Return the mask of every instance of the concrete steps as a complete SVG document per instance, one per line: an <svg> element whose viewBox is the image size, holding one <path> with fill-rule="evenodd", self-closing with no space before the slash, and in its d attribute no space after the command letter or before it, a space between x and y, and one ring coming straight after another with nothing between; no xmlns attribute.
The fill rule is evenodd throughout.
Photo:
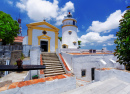
<svg viewBox="0 0 130 94"><path fill-rule="evenodd" d="M60 63L59 59L58 61L48 60L47 60L43 60L44 63Z"/></svg>
<svg viewBox="0 0 130 94"><path fill-rule="evenodd" d="M56 57L45 57L44 55L43 59L46 60L50 60L57 61L60 60Z"/></svg>
<svg viewBox="0 0 130 94"><path fill-rule="evenodd" d="M65 72L62 65L59 60L59 59L56 54L57 53L42 53L42 59L43 63L46 67L46 69L44 69L45 78L46 77L53 76L65 74Z"/></svg>
<svg viewBox="0 0 130 94"><path fill-rule="evenodd" d="M51 69L53 68L48 69L50 68L47 68L43 70L45 71L49 71L58 70L62 70L62 68L57 68Z"/></svg>
<svg viewBox="0 0 130 94"><path fill-rule="evenodd" d="M54 76L59 75L65 74L65 72L60 72L56 73L46 73L45 76L46 77Z"/></svg>

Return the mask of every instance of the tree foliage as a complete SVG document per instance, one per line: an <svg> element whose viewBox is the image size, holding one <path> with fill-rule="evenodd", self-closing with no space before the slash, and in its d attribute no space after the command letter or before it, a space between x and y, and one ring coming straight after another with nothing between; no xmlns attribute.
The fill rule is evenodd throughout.
<svg viewBox="0 0 130 94"><path fill-rule="evenodd" d="M81 47L80 44L81 46L81 41L78 41L79 48L81 48Z"/></svg>
<svg viewBox="0 0 130 94"><path fill-rule="evenodd" d="M80 45L81 45L81 41L78 41L78 45L80 49L81 48ZM59 40L62 41L62 37L58 37Z"/></svg>
<svg viewBox="0 0 130 94"><path fill-rule="evenodd" d="M8 43L13 43L14 39L15 36L16 38L19 33L19 25L17 21L12 19L12 17L8 14L7 14L2 11L0 11L0 39L2 39L2 41L3 45L10 44Z"/></svg>
<svg viewBox="0 0 130 94"><path fill-rule="evenodd" d="M62 41L62 37L58 37L59 40Z"/></svg>
<svg viewBox="0 0 130 94"><path fill-rule="evenodd" d="M120 22L119 26L119 30L116 35L117 37L117 39L113 42L116 44L117 44L114 55L117 56L118 60L116 61L119 62L121 64L125 64L129 66L130 66L130 10L127 10L123 17L122 18L119 22ZM130 8L130 6L126 7L129 8Z"/></svg>

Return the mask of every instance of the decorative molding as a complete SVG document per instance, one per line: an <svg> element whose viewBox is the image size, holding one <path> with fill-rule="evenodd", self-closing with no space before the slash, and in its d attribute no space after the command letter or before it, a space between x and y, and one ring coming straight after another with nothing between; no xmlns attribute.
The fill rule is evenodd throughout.
<svg viewBox="0 0 130 94"><path fill-rule="evenodd" d="M62 28L68 26L72 26L78 28L76 25L63 25Z"/></svg>
<svg viewBox="0 0 130 94"><path fill-rule="evenodd" d="M31 27L34 26L35 27L39 25L45 25L55 30L55 31L59 31L60 30L56 27L50 24L45 21L41 22L38 22L34 23L26 24L27 27ZM41 26L41 28L42 28L42 27ZM49 28L48 27L48 29L49 29ZM48 30L47 29L47 31L48 31Z"/></svg>
<svg viewBox="0 0 130 94"><path fill-rule="evenodd" d="M65 19L61 22L63 23L64 21L71 20L75 21L76 23L78 22L74 19Z"/></svg>
<svg viewBox="0 0 130 94"><path fill-rule="evenodd" d="M46 35L42 35L37 37L38 39L38 45L40 45L40 40L43 39L47 39L48 41L48 52L50 52L50 39L52 38Z"/></svg>

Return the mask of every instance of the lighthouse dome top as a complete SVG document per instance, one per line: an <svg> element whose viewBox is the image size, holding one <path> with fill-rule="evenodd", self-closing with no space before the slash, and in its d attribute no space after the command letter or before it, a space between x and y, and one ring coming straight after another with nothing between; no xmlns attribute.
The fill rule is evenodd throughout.
<svg viewBox="0 0 130 94"><path fill-rule="evenodd" d="M67 16L67 18L72 18L72 14L69 12Z"/></svg>
<svg viewBox="0 0 130 94"><path fill-rule="evenodd" d="M67 20L72 20L76 22L77 24L77 22L73 17L72 19L72 14L70 12L66 15L68 16L65 16L62 22L62 23Z"/></svg>

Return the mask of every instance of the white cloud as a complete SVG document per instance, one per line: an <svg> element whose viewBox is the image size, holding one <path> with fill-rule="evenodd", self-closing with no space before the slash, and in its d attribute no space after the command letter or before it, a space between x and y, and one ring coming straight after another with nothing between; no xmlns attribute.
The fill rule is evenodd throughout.
<svg viewBox="0 0 130 94"><path fill-rule="evenodd" d="M85 27L86 26L82 25L82 29L85 29Z"/></svg>
<svg viewBox="0 0 130 94"><path fill-rule="evenodd" d="M80 31L77 27L77 32L81 32Z"/></svg>
<svg viewBox="0 0 130 94"><path fill-rule="evenodd" d="M92 45L94 45L94 43L89 44Z"/></svg>
<svg viewBox="0 0 130 94"><path fill-rule="evenodd" d="M103 44L103 46L106 46L106 44Z"/></svg>
<svg viewBox="0 0 130 94"><path fill-rule="evenodd" d="M8 2L7 0L8 4L13 5L13 1L8 0Z"/></svg>
<svg viewBox="0 0 130 94"><path fill-rule="evenodd" d="M106 32L104 33L109 32L113 29L114 29L118 28L119 24L119 20L123 17L121 17L125 12L125 10L122 14L121 10L116 10L114 13L110 14L108 18L107 18L105 22L95 21L93 21L91 26L88 26L90 27L86 30L88 31L101 32Z"/></svg>
<svg viewBox="0 0 130 94"><path fill-rule="evenodd" d="M110 43L107 43L107 45L111 45L110 46L114 44Z"/></svg>
<svg viewBox="0 0 130 94"><path fill-rule="evenodd" d="M104 42L113 38L115 38L113 34L111 34L107 36L100 36L100 34L96 32L90 32L85 35L83 35L78 39L82 41L82 43L88 43L95 42L100 43Z"/></svg>
<svg viewBox="0 0 130 94"><path fill-rule="evenodd" d="M48 1L44 0L20 0L20 2L18 2L17 1L16 6L22 10L20 11L26 11L28 16L31 17L29 18L35 21L42 21L44 19L48 20L53 19L57 20L56 21L56 25L61 25L62 23L62 21L65 15L66 16L68 12L69 11L74 12L74 5L71 1L67 2L63 8L59 8L58 3L59 3L58 0L53 0L53 2Z"/></svg>

